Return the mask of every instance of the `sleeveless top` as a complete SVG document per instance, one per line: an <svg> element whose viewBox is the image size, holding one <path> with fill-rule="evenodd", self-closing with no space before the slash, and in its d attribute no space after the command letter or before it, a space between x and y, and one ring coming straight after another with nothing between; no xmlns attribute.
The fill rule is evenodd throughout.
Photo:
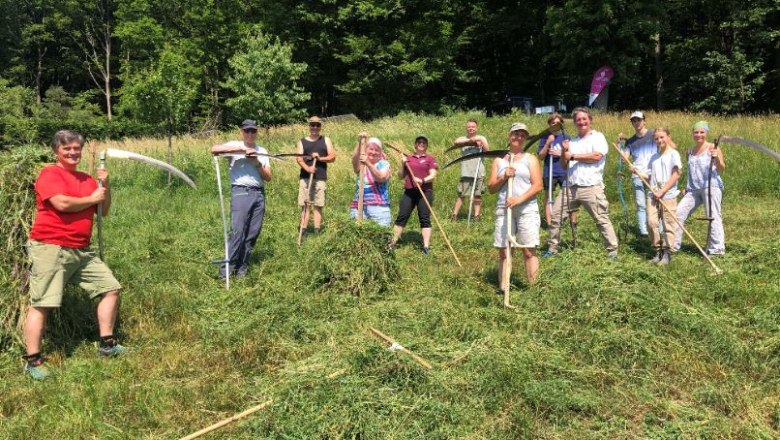
<svg viewBox="0 0 780 440"><path fill-rule="evenodd" d="M306 154L318 153L322 157L327 156L327 145L324 136L320 136L316 141L310 141L303 137L301 141L303 148L303 152ZM314 179L319 180L327 180L327 163L318 160L315 168ZM299 175L301 179L307 179L310 177L310 173L302 169L301 169ZM303 160L307 165L311 165L313 161L310 157Z"/></svg>
<svg viewBox="0 0 780 440"><path fill-rule="evenodd" d="M512 194L513 197L524 193L530 189L531 185L530 160L529 154L523 154L523 158L515 159L513 166L516 170L513 181ZM519 205L513 208L513 213L523 214L528 213L538 212L539 210L536 198L534 197ZM501 187L498 195L497 206L497 210L502 212L506 207L506 203L508 182ZM508 159L498 158L498 163L497 176L501 178L504 174L509 165Z"/></svg>
<svg viewBox="0 0 780 440"><path fill-rule="evenodd" d="M707 181L712 158L708 152L704 152L696 156L693 148L688 151L687 160L688 158L688 174L686 187L687 191L693 191L702 189L706 189L708 185ZM713 164L712 169L712 186L718 188L723 189L723 182L718 173L717 168Z"/></svg>

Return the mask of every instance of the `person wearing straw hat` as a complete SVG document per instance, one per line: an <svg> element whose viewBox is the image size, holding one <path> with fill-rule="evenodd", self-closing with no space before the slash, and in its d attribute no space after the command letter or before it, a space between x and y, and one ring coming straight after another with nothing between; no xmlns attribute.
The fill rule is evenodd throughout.
<svg viewBox="0 0 780 440"><path fill-rule="evenodd" d="M391 176L391 169L390 164L387 160L382 149L382 143L377 137L368 137L368 133L363 132L359 135L357 143L352 155L353 170L357 174L356 185L356 192L350 207L350 216L354 219L358 219L358 202L360 191L360 170L361 164L366 168L365 179L363 185L363 217L373 221L382 226L390 226L392 220L390 206L389 187L388 183ZM361 138L367 138L365 151L361 156L360 143Z"/></svg>
<svg viewBox="0 0 780 440"><path fill-rule="evenodd" d="M567 174L571 196L568 209L572 211L580 206L584 207L586 211L594 220L601 235L610 260L618 259L618 241L608 214L609 203L604 192L603 173L608 151L608 145L606 139L602 133L592 128L592 116L588 107L577 107L572 114L577 130L577 135L570 141L563 141L563 154L561 158L561 166L567 170ZM551 227L550 234L558 234ZM554 253L554 249L548 249L548 252Z"/></svg>
<svg viewBox="0 0 780 440"><path fill-rule="evenodd" d="M317 116L313 116L308 119L309 134L297 142L296 153L308 155L304 157L297 157L296 160L301 169L299 179L298 205L302 211L301 228L307 229L309 221L309 210L307 204L311 201L313 205L313 221L315 234L320 232L327 187L327 165L337 159L333 144L329 138L321 134L323 120ZM309 188L309 177L313 174L312 188Z"/></svg>
<svg viewBox="0 0 780 440"><path fill-rule="evenodd" d="M35 380L45 380L50 374L41 351L41 343L47 319L52 310L61 307L66 283L77 284L89 293L90 298L97 301L97 320L100 338L98 355L108 357L126 353L126 348L119 344L113 332L118 313L121 286L109 268L90 246L94 219L96 214L108 215L112 202L108 172L104 167L97 170L97 181L90 175L77 171L85 141L82 135L72 131L62 130L55 133L52 147L57 163L42 169L34 184L37 209L27 244L27 253L32 263L29 281L30 304L25 319L23 334L26 350L24 372Z"/></svg>
<svg viewBox="0 0 780 440"><path fill-rule="evenodd" d="M706 252L711 256L720 256L725 254L725 237L721 213L722 196L724 185L720 175L725 169L725 162L722 150L706 139L710 129L707 121L698 121L693 126L692 133L693 139L696 145L687 151L687 178L686 191L677 208L677 218L683 226L693 211L701 205L704 205L706 218L710 223L706 248ZM680 249L682 237L682 228L677 228L675 238L674 251Z"/></svg>
<svg viewBox="0 0 780 440"><path fill-rule="evenodd" d="M482 193L485 191L485 167L480 158L462 161L461 164L461 176L457 188L458 194L451 217L453 221L457 221L459 214L464 202L464 198L473 197L473 220L479 221L481 214ZM461 147L461 152L462 156L483 152L489 150L489 143L485 137L477 134L478 126L476 119L469 119L466 124L466 131L467 135L457 138L453 144L457 147ZM467 213L470 217L471 212ZM468 208L471 209L471 203Z"/></svg>
<svg viewBox="0 0 780 440"><path fill-rule="evenodd" d="M435 158L427 153L429 141L425 135L418 135L415 139L414 153L409 156L403 155L401 160L406 163L400 167L397 176L404 180L404 192L400 201L398 214L396 218L392 236L389 247L394 248L397 244L413 210L417 209L423 243L422 252L427 256L430 252L430 243L432 232L431 213L423 197L423 192L429 203L433 204L433 180L436 178L439 166ZM407 172L407 163L413 174ZM421 191L417 189L416 184L420 185Z"/></svg>
<svg viewBox="0 0 780 440"><path fill-rule="evenodd" d="M654 140L654 130L648 129L646 125L646 120L642 111L635 111L630 116L630 121L635 131L634 135L627 139L623 133L618 134L618 143L625 142L625 149L630 154L633 163L637 170L645 175L649 175L649 166L650 158L657 152L658 148ZM647 214L646 200L647 196L644 185L639 177L635 174L632 178L632 185L634 190L638 228L641 237L648 237Z"/></svg>
<svg viewBox="0 0 780 440"><path fill-rule="evenodd" d="M530 133L525 124L516 122L509 129L509 150L508 154L493 161L488 182L488 189L491 194L498 193L493 246L498 249L498 274L500 290L509 284L507 279L510 275L505 268L506 259L512 257L507 254L509 246L522 248L525 271L529 283L534 285L539 265L536 249L540 242L540 231L541 219L536 197L542 186L542 180L540 164L535 156L524 152L523 146ZM507 220L511 217L511 225L507 225ZM511 238L506 234L511 228ZM509 189L510 179L513 185Z"/></svg>
<svg viewBox="0 0 780 440"><path fill-rule="evenodd" d="M241 139L213 146L210 151L214 155L225 155L229 162L231 189L231 227L229 239L229 264L232 275L240 277L247 275L251 253L261 232L266 208L265 183L273 179L267 150L256 143L258 125L255 120L246 119L239 126ZM221 266L219 277L226 278L225 266Z"/></svg>

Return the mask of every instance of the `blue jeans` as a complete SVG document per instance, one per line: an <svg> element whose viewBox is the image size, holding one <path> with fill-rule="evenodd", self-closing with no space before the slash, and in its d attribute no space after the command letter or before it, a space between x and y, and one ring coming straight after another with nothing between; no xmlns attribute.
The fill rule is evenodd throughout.
<svg viewBox="0 0 780 440"><path fill-rule="evenodd" d="M637 219L639 231L641 235L648 235L647 223L646 202L647 194L644 185L640 180L639 182L632 180L636 204Z"/></svg>
<svg viewBox="0 0 780 440"><path fill-rule="evenodd" d="M390 207L388 206L382 206L368 205L364 204L363 209L363 217L376 223L381 226L390 226L392 221ZM352 219L357 219L357 208L350 208L350 215Z"/></svg>

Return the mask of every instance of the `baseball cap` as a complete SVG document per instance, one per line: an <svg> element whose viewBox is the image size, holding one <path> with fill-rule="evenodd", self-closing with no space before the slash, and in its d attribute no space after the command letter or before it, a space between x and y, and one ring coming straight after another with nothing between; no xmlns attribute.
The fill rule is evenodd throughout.
<svg viewBox="0 0 780 440"><path fill-rule="evenodd" d="M525 123L516 122L512 124L510 128L509 133L511 133L515 131L521 131L519 130L525 131L526 134L530 134L530 133Z"/></svg>
<svg viewBox="0 0 780 440"><path fill-rule="evenodd" d="M420 134L415 139L415 143L416 143L421 139L425 140L426 143L430 143L429 142L428 138L424 135Z"/></svg>
<svg viewBox="0 0 780 440"><path fill-rule="evenodd" d="M242 121L240 125L240 129L244 130L249 129L257 129L257 124L255 120L247 119L243 121Z"/></svg>
<svg viewBox="0 0 780 440"><path fill-rule="evenodd" d="M641 119L645 119L643 112L639 111L634 111L630 116L629 120L637 118Z"/></svg>

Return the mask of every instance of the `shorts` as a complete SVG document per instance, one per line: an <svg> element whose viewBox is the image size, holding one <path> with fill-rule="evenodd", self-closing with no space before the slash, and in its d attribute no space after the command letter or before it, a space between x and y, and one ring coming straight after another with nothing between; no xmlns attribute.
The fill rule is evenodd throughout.
<svg viewBox="0 0 780 440"><path fill-rule="evenodd" d="M363 218L374 222L381 226L390 226L392 221L390 206L364 205L363 209L364 213ZM353 219L357 219L357 208L350 208L350 217Z"/></svg>
<svg viewBox="0 0 780 440"><path fill-rule="evenodd" d="M541 220L539 212L534 210L518 214L518 210L513 210L512 217L514 237L519 246L513 244L512 247L531 248L535 248L539 246L540 240L540 232ZM504 208L496 209L496 214L494 232L494 241L493 246L497 248L502 248L506 247L506 231L507 227L506 222L506 211Z"/></svg>
<svg viewBox="0 0 780 440"><path fill-rule="evenodd" d="M65 285L72 281L89 293L90 298L94 299L108 292L120 290L121 286L105 263L98 257L97 253L88 248L76 249L36 241L31 239L27 244L28 254L32 262L30 281L30 288L31 306L36 307L61 307Z"/></svg>
<svg viewBox="0 0 780 440"><path fill-rule="evenodd" d="M471 197L472 186L474 182L474 177L461 177L457 189L459 197ZM485 187L484 177L480 177L476 179L476 186L474 189L474 197L480 196L483 194L486 188Z"/></svg>
<svg viewBox="0 0 780 440"><path fill-rule="evenodd" d="M324 207L327 185L325 180L321 180L313 179L313 195L308 190L308 179L299 179L298 207L303 207L310 199L315 207Z"/></svg>
<svg viewBox="0 0 780 440"><path fill-rule="evenodd" d="M564 177L559 177L553 176L552 181L552 188L554 191L556 186L563 188L563 185L562 187ZM543 184L543 191L547 192L550 187L549 175L544 175L542 176Z"/></svg>

